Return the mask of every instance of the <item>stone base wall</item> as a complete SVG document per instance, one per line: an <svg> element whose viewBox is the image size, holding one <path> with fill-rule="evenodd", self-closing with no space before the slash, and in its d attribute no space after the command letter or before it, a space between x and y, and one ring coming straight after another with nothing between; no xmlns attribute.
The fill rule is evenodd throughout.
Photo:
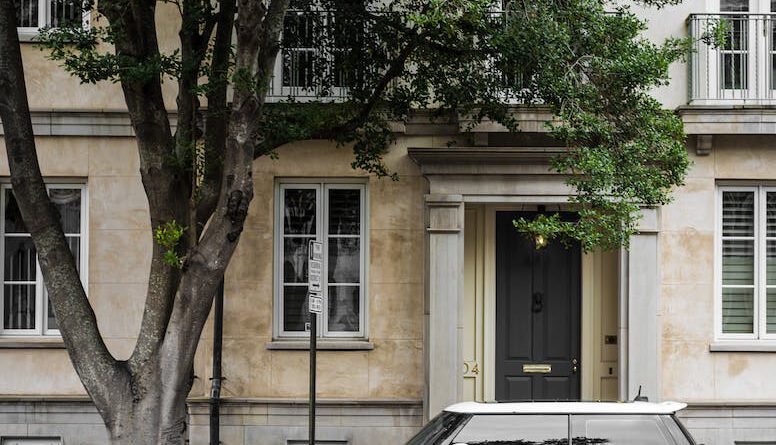
<svg viewBox="0 0 776 445"><path fill-rule="evenodd" d="M317 407L316 442L328 445L402 445L423 425L422 404L418 401L329 401L321 401ZM63 445L103 445L108 443L107 432L94 406L88 400L73 399L69 400L14 400L0 401L0 443L5 439L22 437L39 438L60 438ZM226 399L221 406L220 442L225 445L307 445L308 405L301 400L242 400ZM209 445L209 405L207 399L189 401L190 441L191 445Z"/></svg>
<svg viewBox="0 0 776 445"><path fill-rule="evenodd" d="M692 405L678 414L680 419L691 433L699 445L776 445L776 405L721 405Z"/></svg>

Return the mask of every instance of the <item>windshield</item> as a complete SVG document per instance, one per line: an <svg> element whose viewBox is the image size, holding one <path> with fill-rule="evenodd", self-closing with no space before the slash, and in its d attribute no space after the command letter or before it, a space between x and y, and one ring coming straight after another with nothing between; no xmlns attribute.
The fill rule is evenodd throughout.
<svg viewBox="0 0 776 445"><path fill-rule="evenodd" d="M568 444L568 415L480 415L472 418L455 438L453 444L477 445L481 444L528 445L545 445Z"/></svg>
<svg viewBox="0 0 776 445"><path fill-rule="evenodd" d="M405 445L445 445L450 443L450 439L460 426L466 422L471 416L470 414L455 413L444 411L433 419L415 436Z"/></svg>

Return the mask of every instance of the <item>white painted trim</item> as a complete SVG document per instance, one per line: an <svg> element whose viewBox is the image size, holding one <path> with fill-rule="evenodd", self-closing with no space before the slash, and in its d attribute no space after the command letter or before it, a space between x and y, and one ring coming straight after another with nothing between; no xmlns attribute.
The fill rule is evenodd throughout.
<svg viewBox="0 0 776 445"><path fill-rule="evenodd" d="M322 338L368 340L369 307L368 296L369 277L368 273L369 263L369 193L368 180L364 178L275 178L275 201L274 206L275 218L273 268L273 339L300 339L309 337L308 331L287 331L283 329L284 311L282 290L284 283L282 266L284 229L283 212L283 191L287 189L310 189L316 191L316 235L310 238L324 243L324 258L328 258L328 211L327 207L328 197L327 191L331 189L360 189L360 232L358 236L360 240L360 297L359 332L328 332L328 263L324 260L323 281L324 308L318 326L318 335Z"/></svg>
<svg viewBox="0 0 776 445"><path fill-rule="evenodd" d="M766 310L767 298L767 215L766 199L767 193L776 191L776 187L769 183L754 185L725 185L718 183L716 193L714 248L714 333L715 344L726 345L738 342L745 342L754 343L769 340L776 340L776 334L767 334L767 314ZM722 331L722 200L723 192L741 191L754 193L754 237L725 237L725 239L754 239L754 272L753 293L754 302L753 327L753 334L726 334ZM738 286L729 285L729 287L751 287L742 285Z"/></svg>
<svg viewBox="0 0 776 445"><path fill-rule="evenodd" d="M496 228L496 206L487 206L485 210L485 221L484 232L485 236L484 249L484 296L483 300L484 322L484 347L483 374L484 400L488 402L495 401L495 382L496 378L495 369L496 360L495 356L496 328L496 286L495 282L496 272L495 234Z"/></svg>

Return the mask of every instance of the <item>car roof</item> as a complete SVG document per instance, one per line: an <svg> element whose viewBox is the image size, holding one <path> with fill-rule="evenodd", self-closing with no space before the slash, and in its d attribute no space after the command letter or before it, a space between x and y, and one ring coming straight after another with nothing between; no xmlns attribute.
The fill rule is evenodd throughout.
<svg viewBox="0 0 776 445"><path fill-rule="evenodd" d="M667 401L661 403L639 402L519 402L515 403L507 402L491 402L487 403L475 402L465 402L452 405L446 408L445 411L459 413L482 414L672 414L687 407L685 403Z"/></svg>

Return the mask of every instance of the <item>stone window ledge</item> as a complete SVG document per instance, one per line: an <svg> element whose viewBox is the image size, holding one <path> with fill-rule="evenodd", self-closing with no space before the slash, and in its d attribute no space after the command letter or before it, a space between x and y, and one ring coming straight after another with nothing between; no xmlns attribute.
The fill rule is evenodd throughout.
<svg viewBox="0 0 776 445"><path fill-rule="evenodd" d="M776 341L747 340L745 341L720 341L714 342L709 345L709 352L776 352Z"/></svg>
<svg viewBox="0 0 776 445"><path fill-rule="evenodd" d="M0 349L65 349L64 343L61 337L16 337L6 336L4 337L0 337Z"/></svg>
<svg viewBox="0 0 776 445"><path fill-rule="evenodd" d="M319 340L317 342L317 350L374 350L374 344L366 340ZM309 340L275 340L266 344L266 348L270 350L309 350Z"/></svg>

